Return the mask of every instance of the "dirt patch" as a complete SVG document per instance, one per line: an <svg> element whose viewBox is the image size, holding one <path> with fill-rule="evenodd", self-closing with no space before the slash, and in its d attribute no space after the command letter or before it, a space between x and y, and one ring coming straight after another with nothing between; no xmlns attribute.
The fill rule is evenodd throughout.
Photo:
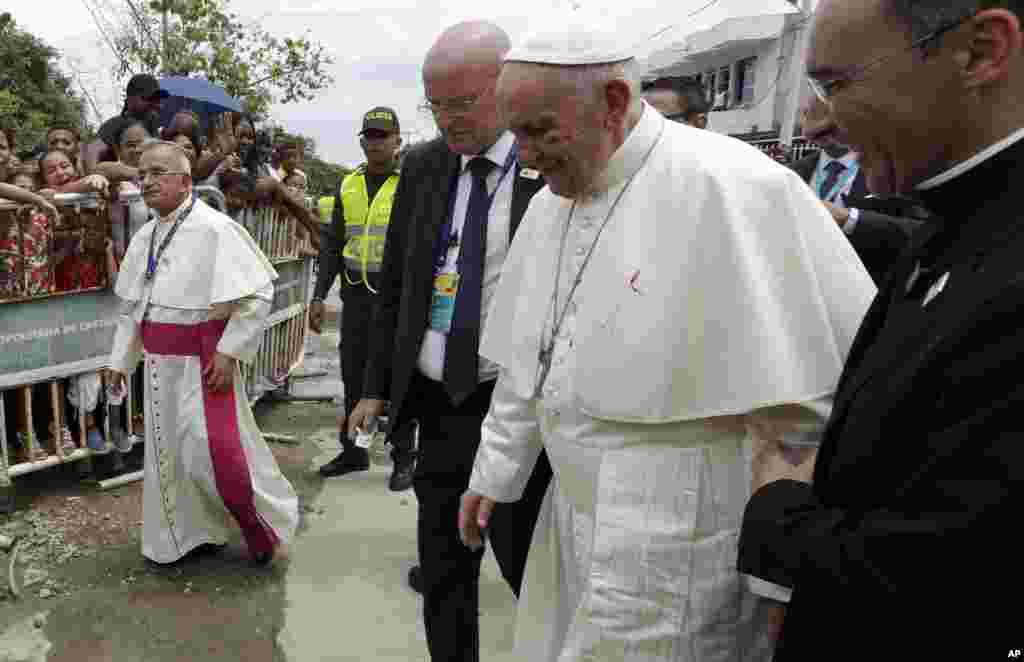
<svg viewBox="0 0 1024 662"><path fill-rule="evenodd" d="M0 637L14 626L23 648L53 643L43 658L49 662L139 662L161 662L177 660L280 662L284 659L275 644L284 620L283 578L288 559L266 569L250 565L244 544L237 533L223 553L191 559L170 569L155 569L145 564L140 552L142 481L104 492L81 480L75 467L63 466L17 479L19 511L11 516L0 516L0 530L24 537L34 580L24 600L12 602L0 585ZM269 443L270 448L300 497L300 532L304 530L306 517L322 516L308 505L315 502L323 483L310 464L320 451L311 440L330 433L337 420L332 403L268 403L257 407L256 416L262 430L295 436L300 444ZM47 610L46 626L34 626L34 616Z"/></svg>

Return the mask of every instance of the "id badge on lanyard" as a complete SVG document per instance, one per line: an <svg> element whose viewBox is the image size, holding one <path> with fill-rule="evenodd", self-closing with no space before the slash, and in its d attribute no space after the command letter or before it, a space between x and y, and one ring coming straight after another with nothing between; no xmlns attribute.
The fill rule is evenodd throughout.
<svg viewBox="0 0 1024 662"><path fill-rule="evenodd" d="M446 249L437 260L435 266L431 305L429 326L432 330L447 334L450 330L453 318L460 277L457 270L457 262L460 248L458 233L452 233L448 239Z"/></svg>
<svg viewBox="0 0 1024 662"><path fill-rule="evenodd" d="M460 280L457 265L460 248L459 232L451 230L458 179L456 181L456 187L450 198L452 202L447 221L440 235L444 243L435 247L434 277L430 311L429 329L446 334L450 332ZM508 156L501 176L489 197L488 208L489 208L506 175L513 166L516 155L514 148Z"/></svg>

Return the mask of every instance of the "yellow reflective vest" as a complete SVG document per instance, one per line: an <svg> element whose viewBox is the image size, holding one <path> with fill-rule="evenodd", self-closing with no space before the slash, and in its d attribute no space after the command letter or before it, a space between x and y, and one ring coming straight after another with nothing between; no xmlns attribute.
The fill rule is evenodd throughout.
<svg viewBox="0 0 1024 662"><path fill-rule="evenodd" d="M371 203L367 191L365 167L361 167L342 180L340 192L345 224L345 242L342 253L346 271L345 277L350 286L361 282L372 292L377 293L370 284L368 274L380 272L382 267L387 229L398 180L398 172L393 173L379 189ZM349 278L349 273L361 274L361 278L354 281Z"/></svg>
<svg viewBox="0 0 1024 662"><path fill-rule="evenodd" d="M326 224L330 224L332 220L334 201L334 196L324 196L319 199L317 204L321 222Z"/></svg>

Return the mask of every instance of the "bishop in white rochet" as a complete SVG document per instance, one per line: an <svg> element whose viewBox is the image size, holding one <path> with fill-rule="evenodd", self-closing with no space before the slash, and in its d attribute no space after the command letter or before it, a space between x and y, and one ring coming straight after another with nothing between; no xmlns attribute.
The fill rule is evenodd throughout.
<svg viewBox="0 0 1024 662"><path fill-rule="evenodd" d="M771 621L788 598L786 589L737 573L737 542L743 509L750 495L753 447L759 438L778 440L794 448L794 461L813 453L831 408L831 398L852 339L875 292L871 279L835 223L799 176L740 140L668 121L640 99L633 54L610 32L595 30L570 16L508 53L498 85L498 100L516 138L523 163L541 170L549 185L533 199L504 267L479 353L502 368L458 522L465 544L480 545L494 502L517 501L543 446L556 474L534 531L517 618L516 652L529 662L770 660L773 645Z"/></svg>
<svg viewBox="0 0 1024 662"><path fill-rule="evenodd" d="M139 165L146 204L160 216L142 227L132 238L114 288L122 304L111 356L111 369L123 377L133 372L145 352L145 461L142 550L145 557L160 564L175 562L202 545L225 545L235 520L240 526L251 557L262 564L272 560L278 546L292 540L298 523L298 500L294 489L281 472L256 423L244 391L238 362L255 359L271 305L277 273L246 230L232 219L193 197L189 161L177 144L156 142L147 146Z"/></svg>

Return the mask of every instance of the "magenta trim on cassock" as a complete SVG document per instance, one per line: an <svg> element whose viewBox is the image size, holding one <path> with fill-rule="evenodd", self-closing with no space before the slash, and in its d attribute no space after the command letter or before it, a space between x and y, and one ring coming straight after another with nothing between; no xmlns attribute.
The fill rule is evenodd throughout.
<svg viewBox="0 0 1024 662"><path fill-rule="evenodd" d="M203 381L203 401L210 455L218 491L226 507L240 525L251 556L272 552L280 541L278 535L255 508L253 485L239 430L236 398L234 388L216 392L210 390ZM144 348L149 354L175 356L198 356L203 371L216 355L216 347L227 325L227 320L213 320L193 325L142 322L142 335Z"/></svg>

